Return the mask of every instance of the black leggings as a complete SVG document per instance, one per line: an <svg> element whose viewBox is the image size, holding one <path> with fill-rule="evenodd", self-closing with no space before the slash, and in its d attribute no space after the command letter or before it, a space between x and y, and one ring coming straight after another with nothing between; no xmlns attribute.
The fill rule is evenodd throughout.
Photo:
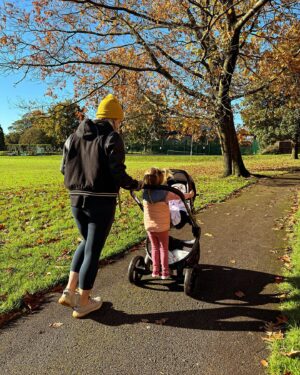
<svg viewBox="0 0 300 375"><path fill-rule="evenodd" d="M110 231L114 218L116 205L115 200L108 200L100 198L102 202L97 204L92 207L86 208L72 207L72 212L79 230L84 239L80 244L76 250L71 265L71 271L79 273L79 288L85 290L90 290L93 286L97 275L99 259L107 237Z"/></svg>

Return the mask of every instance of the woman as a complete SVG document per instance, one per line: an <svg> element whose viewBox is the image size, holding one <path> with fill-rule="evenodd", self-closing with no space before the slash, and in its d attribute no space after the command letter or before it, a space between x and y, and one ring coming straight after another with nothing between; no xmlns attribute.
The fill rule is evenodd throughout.
<svg viewBox="0 0 300 375"><path fill-rule="evenodd" d="M91 298L90 296L97 273L100 255L114 220L116 200L120 187L130 190L137 190L141 189L141 183L133 179L126 173L124 144L119 132L121 122L124 118L122 107L116 98L110 94L100 102L94 122L87 119L80 124L75 133L70 136L65 143L61 170L64 175L65 186L69 188L72 212L83 240L76 250L72 261L68 283L58 302L63 305L73 307L73 317L80 318L100 308L102 304L101 297ZM79 296L75 291L79 286Z"/></svg>

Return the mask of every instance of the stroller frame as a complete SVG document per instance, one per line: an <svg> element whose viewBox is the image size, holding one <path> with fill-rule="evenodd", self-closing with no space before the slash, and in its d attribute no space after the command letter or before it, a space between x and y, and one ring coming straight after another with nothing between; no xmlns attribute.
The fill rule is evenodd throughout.
<svg viewBox="0 0 300 375"><path fill-rule="evenodd" d="M176 270L176 276L172 277L178 282L183 281L185 294L192 295L193 290L196 280L198 263L200 258L200 238L201 230L193 215L195 211L194 206L194 201L196 197L196 190L194 182L185 170L172 169L170 170L174 177L167 185L154 186L150 185L144 185L144 189L169 191L179 196L184 205L192 227L192 232L194 240L191 250L186 257L169 265L170 270ZM147 236L145 249L146 253L145 257L141 256L134 257L131 261L128 268L128 276L129 282L137 285L140 283L143 276L152 274L151 267L152 263L150 250L151 246L149 238ZM190 206L186 201L182 192L168 184L187 183L188 191L193 190L195 194L193 198L189 200ZM142 203L132 190L130 194L143 212L143 205ZM174 239L174 238L170 236L170 247L178 241L184 243L186 241ZM181 177L181 179L177 180L176 175ZM186 180L182 179L183 176Z"/></svg>

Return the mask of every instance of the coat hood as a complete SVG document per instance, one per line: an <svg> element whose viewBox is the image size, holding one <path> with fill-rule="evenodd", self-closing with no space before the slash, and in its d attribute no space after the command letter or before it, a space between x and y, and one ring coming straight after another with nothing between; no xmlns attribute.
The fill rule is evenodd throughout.
<svg viewBox="0 0 300 375"><path fill-rule="evenodd" d="M76 131L76 135L80 138L88 139L93 138L94 138L99 135L107 132L108 130L113 131L113 129L111 125L108 121L98 120L93 121L90 119L86 119L81 122Z"/></svg>

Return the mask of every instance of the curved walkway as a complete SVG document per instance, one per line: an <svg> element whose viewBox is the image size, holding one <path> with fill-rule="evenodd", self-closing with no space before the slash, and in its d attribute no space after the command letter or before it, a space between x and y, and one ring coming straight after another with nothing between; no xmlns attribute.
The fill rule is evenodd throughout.
<svg viewBox="0 0 300 375"><path fill-rule="evenodd" d="M170 281L146 281L141 288L131 285L127 282L127 267L132 256L142 252L130 253L120 260L104 267L99 272L95 287L106 302L101 310L82 320L72 319L70 310L57 304L58 294L49 295L48 303L44 304L40 311L11 322L1 330L0 345L0 362L1 374L40 374L83 374L132 375L147 374L175 375L179 374L232 375L259 375L265 373L259 362L268 355L262 338L265 321L272 321L279 315L274 280L280 269L278 258L283 251L285 230L272 230L290 210L296 189L300 186L300 174L292 174L270 179L263 179L257 184L245 189L242 193L223 203L210 207L198 215L202 227L200 276L194 298L185 297L182 286ZM57 328L49 327L54 322L64 323Z"/></svg>

